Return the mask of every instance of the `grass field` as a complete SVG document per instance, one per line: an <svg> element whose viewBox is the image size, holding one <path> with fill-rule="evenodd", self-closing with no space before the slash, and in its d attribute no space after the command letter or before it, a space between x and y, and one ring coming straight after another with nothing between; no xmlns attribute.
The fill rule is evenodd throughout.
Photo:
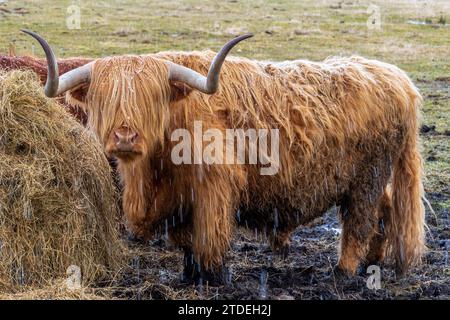
<svg viewBox="0 0 450 320"><path fill-rule="evenodd" d="M234 0L214 1L140 1L124 0L91 2L85 1L16 1L0 1L0 52L14 51L18 55L34 53L34 41L18 30L25 28L39 32L52 44L59 57L83 56L96 57L109 55L150 53L166 50L200 50L210 48L216 51L227 39L250 31L256 36L242 43L233 54L255 59L272 60L300 59L322 60L330 56L355 54L382 60L397 65L409 74L424 96L422 137L424 164L426 176L425 190L436 215L427 210L428 215L430 252L416 280L397 282L388 274L385 288L377 294L361 287L361 278L338 286L333 282L322 284L317 273L335 260L337 237L330 231L321 233L320 224L309 230L302 228L294 239L299 248L306 247L302 238L313 235L318 240L286 261L271 261L263 245L254 247L248 235L239 235L230 257L235 269L235 273L247 286L198 293L179 284L172 262L182 259L163 248L154 245L140 260L147 261L148 277L135 282L135 271L128 274L134 280L122 281L122 288L127 285L138 287L138 291L119 291L114 296L123 297L173 298L186 297L249 297L262 286L259 276L264 269L268 274L267 297L324 298L445 297L450 298L448 256L450 245L450 167L449 163L450 107L450 2L446 0L428 1L424 0L378 1L349 0L345 1ZM315 274L319 285L313 289L300 282L289 285L289 273ZM166 275L161 275L161 270L153 271L147 259L152 253L162 270L168 270ZM317 270L311 273L309 259L318 259L319 253L321 262L312 268ZM324 219L327 226L336 224L334 217L328 216ZM165 278L157 284L151 280ZM79 30L76 22L79 8ZM36 54L41 56L41 51L36 49Z"/></svg>

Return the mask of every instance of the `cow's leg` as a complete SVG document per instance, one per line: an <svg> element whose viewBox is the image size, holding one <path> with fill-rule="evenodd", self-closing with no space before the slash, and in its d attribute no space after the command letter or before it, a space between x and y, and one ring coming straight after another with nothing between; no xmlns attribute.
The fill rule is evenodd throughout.
<svg viewBox="0 0 450 320"><path fill-rule="evenodd" d="M367 265L377 264L383 262L385 256L386 246L385 228L389 225L390 221L390 217L392 209L392 204L390 195L389 190L386 190L380 200L377 211L378 215L378 223L376 227L376 231L371 240L369 246L369 250L366 257L365 261Z"/></svg>
<svg viewBox="0 0 450 320"><path fill-rule="evenodd" d="M180 224L170 230L170 239L173 244L182 249L184 254L183 261L183 270L181 276L181 281L189 284L193 283L197 285L203 282L203 275L201 266L196 259L192 247L192 225L188 224Z"/></svg>
<svg viewBox="0 0 450 320"><path fill-rule="evenodd" d="M347 196L341 199L340 208L342 227L342 231L340 245L340 254L337 269L338 270L348 274L355 274L360 264L365 263L368 255L380 250L384 242L375 234L379 226L379 220L380 210L386 203L384 196L388 180L391 174L391 169L390 162L385 156L389 153L381 147L375 147L373 150L362 163L361 167L356 168L357 175L354 179Z"/></svg>
<svg viewBox="0 0 450 320"><path fill-rule="evenodd" d="M229 248L231 238L234 227L234 212L235 208L230 204L234 201L231 196L232 191L227 184L222 185L214 183L210 186L205 180L194 193L198 195L195 200L193 208L193 213L192 250L194 255L194 259L199 262L202 276L204 282L221 283L225 281L226 277L226 270L224 266L224 257Z"/></svg>
<svg viewBox="0 0 450 320"><path fill-rule="evenodd" d="M201 273L201 268L200 264L196 260L193 252L192 245L192 222L190 218L192 212L187 213L189 214L184 213L183 216L185 220L182 222L178 221L175 227L171 228L169 233L170 237L170 241L175 245L183 250L184 255L183 259L183 263L182 282L200 284L202 276Z"/></svg>
<svg viewBox="0 0 450 320"><path fill-rule="evenodd" d="M367 195L357 193L350 196L341 202L340 210L340 214L342 225L342 232L340 242L340 254L336 272L351 275L355 274L360 264L366 256L368 251L369 241L374 233L376 212L376 207L372 205L365 199Z"/></svg>
<svg viewBox="0 0 450 320"><path fill-rule="evenodd" d="M190 246L186 246L182 248L184 252L183 264L183 268L182 281L188 283L194 283L197 285L201 283L202 281L201 267L199 263L195 259L194 254Z"/></svg>
<svg viewBox="0 0 450 320"><path fill-rule="evenodd" d="M382 165L383 161L378 161L378 166L365 165L359 178L356 179L350 193L340 201L340 216L342 224L342 231L340 245L340 255L337 270L349 274L355 274L361 262L366 263L366 259L379 254L384 248L384 240L380 232L384 221L379 215L387 211L388 200L386 192L386 185L390 172L389 168Z"/></svg>
<svg viewBox="0 0 450 320"><path fill-rule="evenodd" d="M171 241L183 250L184 255L183 260L183 265L182 282L189 283L193 283L197 285L208 282L210 284L219 284L223 281L220 276L220 272L212 272L205 269L196 257L192 247L192 225L181 225L171 230ZM221 271L220 269L215 271Z"/></svg>

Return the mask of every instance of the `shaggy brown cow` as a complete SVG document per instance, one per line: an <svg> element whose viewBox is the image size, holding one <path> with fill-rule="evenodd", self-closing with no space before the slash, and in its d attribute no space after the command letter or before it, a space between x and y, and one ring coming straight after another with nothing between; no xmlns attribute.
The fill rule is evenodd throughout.
<svg viewBox="0 0 450 320"><path fill-rule="evenodd" d="M162 225L176 244L185 249L186 256L185 275L196 276L207 271L215 271L221 266L237 221L267 233L275 250L283 249L288 245L291 232L298 226L318 217L335 204L339 205L342 229L338 269L353 274L360 263L375 263L383 260L387 252L395 258L398 272L402 273L410 266L420 260L424 247L424 210L422 202L421 159L418 149L418 119L421 96L405 73L392 65L359 57L332 58L320 63L299 60L281 63L268 63L233 57L224 62L225 56L234 45L249 36L238 37L223 47L216 56L211 52L166 52L143 56L125 56L101 58L63 75L58 80L53 52L39 35L26 31L40 42L47 55L49 74L45 89L48 96L57 95L82 83L90 83L85 101L89 116L88 124L103 143L107 153L115 156L124 186L123 206L131 231L148 239ZM171 154L178 143L171 140L171 133L182 127L194 135L195 121L201 121L204 130L215 129L223 133L228 129L279 129L279 172L274 175L260 175L263 164L174 164ZM193 267L191 253L200 266L200 272ZM194 150L207 146L192 142ZM223 67L218 88L219 73L223 62ZM387 186L391 180L392 192Z"/></svg>
<svg viewBox="0 0 450 320"><path fill-rule="evenodd" d="M47 65L46 60L30 56L22 56L0 55L0 69L4 70L27 69L34 71L39 77L42 83L45 83L47 76ZM93 60L92 59L84 58L69 58L67 59L58 59L58 65L59 73L60 75L86 64ZM83 124L86 124L87 118L86 114L81 107L66 102L65 96L60 96L58 100L65 106L68 112L74 116L77 120Z"/></svg>

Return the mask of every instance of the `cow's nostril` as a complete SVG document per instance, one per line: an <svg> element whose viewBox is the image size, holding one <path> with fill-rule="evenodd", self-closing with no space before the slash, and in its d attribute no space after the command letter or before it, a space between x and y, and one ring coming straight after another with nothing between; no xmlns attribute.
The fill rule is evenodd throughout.
<svg viewBox="0 0 450 320"><path fill-rule="evenodd" d="M119 134L116 132L114 132L114 136L115 142L120 142L121 138Z"/></svg>
<svg viewBox="0 0 450 320"><path fill-rule="evenodd" d="M137 133L133 133L135 134L132 134L130 139L131 143L135 143L137 138L138 138L138 134Z"/></svg>

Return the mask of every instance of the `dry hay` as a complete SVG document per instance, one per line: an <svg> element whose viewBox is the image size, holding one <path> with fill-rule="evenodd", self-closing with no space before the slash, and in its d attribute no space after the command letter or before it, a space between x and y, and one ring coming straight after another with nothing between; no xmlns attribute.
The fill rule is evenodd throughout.
<svg viewBox="0 0 450 320"><path fill-rule="evenodd" d="M12 294L4 293L0 293L0 300L74 300L100 300L111 299L108 295L101 292L97 293L97 290L87 287L74 288L67 285L67 279L57 279L50 284L40 288L33 287L25 288L20 292Z"/></svg>
<svg viewBox="0 0 450 320"><path fill-rule="evenodd" d="M67 277L66 273L69 266L74 265L80 267L83 287L108 278L123 265L126 250L120 238L120 220L117 208L117 200L109 166L100 145L94 137L78 123L54 100L46 98L36 75L28 71L13 71L9 73L0 72L0 295L18 293L31 288L39 290Z"/></svg>

